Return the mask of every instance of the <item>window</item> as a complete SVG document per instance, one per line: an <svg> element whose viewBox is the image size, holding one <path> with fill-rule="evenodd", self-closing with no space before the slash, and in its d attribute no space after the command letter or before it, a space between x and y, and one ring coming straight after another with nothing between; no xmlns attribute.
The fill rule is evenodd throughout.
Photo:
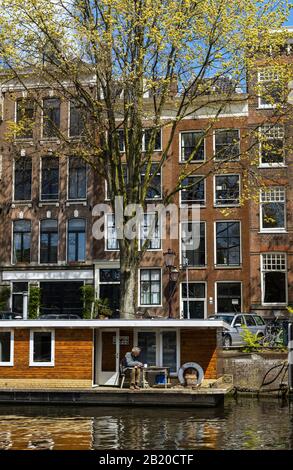
<svg viewBox="0 0 293 470"><path fill-rule="evenodd" d="M284 127L281 125L265 125L261 127L260 136L261 136L260 143L260 164L266 166L276 165L278 166L284 164Z"/></svg>
<svg viewBox="0 0 293 470"><path fill-rule="evenodd" d="M241 253L240 250L240 222L231 221L227 222L216 222L216 266L239 266L240 264Z"/></svg>
<svg viewBox="0 0 293 470"><path fill-rule="evenodd" d="M107 299L109 307L110 307L113 313L111 318L119 318L120 296L120 270L115 268L108 269L99 269L99 288L98 297L101 299Z"/></svg>
<svg viewBox="0 0 293 470"><path fill-rule="evenodd" d="M149 182L147 190L146 197L147 200L160 199L162 198L162 189L161 174L161 170L159 164L153 163L152 162L150 169L148 173L149 178ZM142 168L141 173L141 185L143 186L145 180L146 172L146 165Z"/></svg>
<svg viewBox="0 0 293 470"><path fill-rule="evenodd" d="M115 224L115 215L113 214L106 214L105 218L106 220L106 249L108 251L115 251L119 250L119 243L117 238L117 234Z"/></svg>
<svg viewBox="0 0 293 470"><path fill-rule="evenodd" d="M43 137L52 138L58 136L58 132L60 128L60 98L47 98L43 100Z"/></svg>
<svg viewBox="0 0 293 470"><path fill-rule="evenodd" d="M274 106L284 100L282 96L284 93L282 89L282 85L280 79L280 72L275 69L267 67L258 72L258 81L260 85L259 108L269 108L276 107Z"/></svg>
<svg viewBox="0 0 293 470"><path fill-rule="evenodd" d="M170 368L170 373L177 373L177 336L176 331L162 331L162 366Z"/></svg>
<svg viewBox="0 0 293 470"><path fill-rule="evenodd" d="M80 102L83 100L71 100L70 103L70 108L69 131L69 136L72 137L79 137L84 133L85 121L84 122L85 116L85 103Z"/></svg>
<svg viewBox="0 0 293 470"><path fill-rule="evenodd" d="M245 317L246 325L249 327L255 327L256 325L254 318L251 316L246 315Z"/></svg>
<svg viewBox="0 0 293 470"><path fill-rule="evenodd" d="M143 222L141 226L141 248L146 241L149 240L148 245L148 250L157 250L161 249L161 238L160 221L158 215L149 213L143 215Z"/></svg>
<svg viewBox="0 0 293 470"><path fill-rule="evenodd" d="M215 206L231 206L238 205L240 201L240 175L219 175L215 177Z"/></svg>
<svg viewBox="0 0 293 470"><path fill-rule="evenodd" d="M237 312L241 312L241 282L217 282L216 286L217 290L217 313Z"/></svg>
<svg viewBox="0 0 293 470"><path fill-rule="evenodd" d="M149 366L156 366L156 357L157 345L156 332L148 332L144 331L137 333L137 344L141 351L139 359L143 364L147 364Z"/></svg>
<svg viewBox="0 0 293 470"><path fill-rule="evenodd" d="M26 294L27 296L28 290L28 282L13 282L12 289L12 311L19 314L22 318L23 312L23 306L24 294Z"/></svg>
<svg viewBox="0 0 293 470"><path fill-rule="evenodd" d="M215 141L215 160L232 160L239 159L240 149L240 137L238 129L219 129L215 131L214 137Z"/></svg>
<svg viewBox="0 0 293 470"><path fill-rule="evenodd" d="M56 157L42 157L42 173L41 196L41 200L54 200L58 199L59 195L59 159Z"/></svg>
<svg viewBox="0 0 293 470"><path fill-rule="evenodd" d="M128 183L128 169L126 164L122 164L122 168L121 169L123 173L124 183L124 185L127 185ZM110 194L107 182L107 180L105 180L105 200L110 200L110 198L111 194Z"/></svg>
<svg viewBox="0 0 293 470"><path fill-rule="evenodd" d="M41 221L40 238L40 263L57 263L58 245L58 227L57 220L50 219L46 219Z"/></svg>
<svg viewBox="0 0 293 470"><path fill-rule="evenodd" d="M262 292L262 304L264 305L287 304L287 272L286 253L268 253L261 255Z"/></svg>
<svg viewBox="0 0 293 470"><path fill-rule="evenodd" d="M181 283L181 289L182 311L183 318L188 319L204 319L206 315L206 287L205 283L195 282L190 282L188 283Z"/></svg>
<svg viewBox="0 0 293 470"><path fill-rule="evenodd" d="M27 157L22 157L15 160L14 163L14 201L26 201L31 200L32 180L32 162L31 158Z"/></svg>
<svg viewBox="0 0 293 470"><path fill-rule="evenodd" d="M16 137L23 139L31 139L33 136L33 127L35 115L35 108L33 100L27 99L18 99L16 102L16 122L19 127L19 131Z"/></svg>
<svg viewBox="0 0 293 470"><path fill-rule="evenodd" d="M181 192L180 190L181 203L186 204L194 204L205 205L205 180L204 176L189 176L183 180L181 185L182 187Z"/></svg>
<svg viewBox="0 0 293 470"><path fill-rule="evenodd" d="M281 187L269 188L271 189L262 190L260 194L260 227L261 231L274 232L281 231L286 229L286 212L285 208L286 194L285 189Z"/></svg>
<svg viewBox="0 0 293 470"><path fill-rule="evenodd" d="M125 147L124 134L124 130L122 129L118 129L117 132L118 132L118 136L119 150L121 152L125 152Z"/></svg>
<svg viewBox="0 0 293 470"><path fill-rule="evenodd" d="M186 161L195 162L199 162L204 161L205 155L204 133L201 131L192 131L188 132L182 132L180 135L180 159L182 162Z"/></svg>
<svg viewBox="0 0 293 470"><path fill-rule="evenodd" d="M205 266L206 262L206 254L205 243L206 231L205 222L183 222L181 225L181 256L183 261L184 257L188 262L188 267L201 267Z"/></svg>
<svg viewBox="0 0 293 470"><path fill-rule="evenodd" d="M86 173L86 162L82 158L76 157L70 157L69 160L69 189L68 187L69 192L68 197L73 200L80 199L85 199L87 194Z"/></svg>
<svg viewBox="0 0 293 470"><path fill-rule="evenodd" d="M155 306L161 304L161 270L157 269L140 269L140 305L146 305Z"/></svg>
<svg viewBox="0 0 293 470"><path fill-rule="evenodd" d="M85 261L86 255L86 223L84 219L79 219L70 219L68 222L68 261Z"/></svg>
<svg viewBox="0 0 293 470"><path fill-rule="evenodd" d="M143 130L143 137L142 148L144 152L148 152L149 150L150 142L154 129L150 128ZM155 137L153 146L154 146L153 150L156 151L160 151L162 148L161 137L162 139L161 133L161 129L157 129L155 133Z"/></svg>
<svg viewBox="0 0 293 470"><path fill-rule="evenodd" d="M55 345L54 331L30 331L30 366L54 366L54 343Z"/></svg>
<svg viewBox="0 0 293 470"><path fill-rule="evenodd" d="M13 366L13 343L14 345L13 331L0 330L0 366Z"/></svg>
<svg viewBox="0 0 293 470"><path fill-rule="evenodd" d="M13 263L25 262L29 263L31 259L31 222L27 220L18 220L13 222Z"/></svg>

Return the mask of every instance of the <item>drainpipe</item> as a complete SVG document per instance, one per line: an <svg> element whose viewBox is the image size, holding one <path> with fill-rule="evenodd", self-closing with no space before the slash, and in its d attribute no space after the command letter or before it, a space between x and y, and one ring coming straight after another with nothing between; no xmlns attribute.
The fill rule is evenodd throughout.
<svg viewBox="0 0 293 470"><path fill-rule="evenodd" d="M28 319L28 293L23 293L23 319L26 320Z"/></svg>
<svg viewBox="0 0 293 470"><path fill-rule="evenodd" d="M293 392L293 323L289 321L288 328L288 382L289 392Z"/></svg>

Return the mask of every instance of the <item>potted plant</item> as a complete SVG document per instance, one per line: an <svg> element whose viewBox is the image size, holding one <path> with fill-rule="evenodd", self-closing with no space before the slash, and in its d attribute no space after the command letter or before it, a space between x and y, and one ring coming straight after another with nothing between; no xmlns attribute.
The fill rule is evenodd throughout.
<svg viewBox="0 0 293 470"><path fill-rule="evenodd" d="M103 319L110 317L112 314L113 313L109 305L109 299L107 298L103 298L105 299L99 298L101 299L96 299L94 304L95 306L95 310L96 318Z"/></svg>

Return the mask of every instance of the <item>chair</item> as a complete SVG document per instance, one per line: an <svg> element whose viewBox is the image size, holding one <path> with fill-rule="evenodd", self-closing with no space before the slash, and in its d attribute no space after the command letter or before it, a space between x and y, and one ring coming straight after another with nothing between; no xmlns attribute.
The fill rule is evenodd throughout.
<svg viewBox="0 0 293 470"><path fill-rule="evenodd" d="M131 371L132 368L130 367L126 367L124 358L122 359L119 366L119 372L120 388L122 389L124 384L127 372Z"/></svg>

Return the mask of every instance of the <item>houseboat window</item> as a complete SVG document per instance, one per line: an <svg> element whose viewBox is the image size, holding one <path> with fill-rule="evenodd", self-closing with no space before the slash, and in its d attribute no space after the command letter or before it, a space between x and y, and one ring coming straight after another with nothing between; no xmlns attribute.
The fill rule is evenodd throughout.
<svg viewBox="0 0 293 470"><path fill-rule="evenodd" d="M48 137L50 138L58 136L58 132L60 128L60 98L47 98L43 100L43 137Z"/></svg>
<svg viewBox="0 0 293 470"><path fill-rule="evenodd" d="M29 99L25 99L21 98L16 101L16 122L20 128L20 132L18 132L16 138L25 139L31 139L33 136L33 127L35 116L35 108L34 101Z"/></svg>
<svg viewBox="0 0 293 470"><path fill-rule="evenodd" d="M217 312L221 313L221 312L225 313L232 312L241 312L241 282L217 282Z"/></svg>
<svg viewBox="0 0 293 470"><path fill-rule="evenodd" d="M183 222L182 225L181 243L182 259L185 258L188 262L188 267L198 267L205 266L206 262L206 252L205 243L206 231L205 222Z"/></svg>
<svg viewBox="0 0 293 470"><path fill-rule="evenodd" d="M161 301L161 271L157 269L140 269L140 305L160 305Z"/></svg>
<svg viewBox="0 0 293 470"><path fill-rule="evenodd" d="M0 365L11 365L12 359L12 335L10 331L1 331L0 334Z"/></svg>
<svg viewBox="0 0 293 470"><path fill-rule="evenodd" d="M143 364L147 364L149 366L155 366L156 364L156 333L154 332L138 332L138 347L141 349L140 360Z"/></svg>
<svg viewBox="0 0 293 470"><path fill-rule="evenodd" d="M68 222L68 261L85 261L86 255L86 223L84 219L70 219Z"/></svg>
<svg viewBox="0 0 293 470"><path fill-rule="evenodd" d="M14 166L14 200L16 201L31 200L32 176L32 162L31 158L27 157L23 157L15 159Z"/></svg>
<svg viewBox="0 0 293 470"><path fill-rule="evenodd" d="M84 103L82 99L78 99L74 100L70 100L70 119L69 136L72 137L79 137L84 133L85 123L85 105L86 107L85 101Z"/></svg>
<svg viewBox="0 0 293 470"><path fill-rule="evenodd" d="M216 222L216 264L226 266L240 266L240 222L230 221L232 222Z"/></svg>
<svg viewBox="0 0 293 470"><path fill-rule="evenodd" d="M220 175L215 177L215 206L229 206L238 205L240 201L240 175Z"/></svg>
<svg viewBox="0 0 293 470"><path fill-rule="evenodd" d="M106 214L106 225L107 223L106 232L106 248L108 251L115 250L119 250L119 243L117 238L117 234L115 224L115 218L114 214Z"/></svg>
<svg viewBox="0 0 293 470"><path fill-rule="evenodd" d="M143 223L141 226L141 248L148 239L148 250L156 250L161 249L161 241L160 220L156 214L147 213L149 214L144 214L143 219Z"/></svg>
<svg viewBox="0 0 293 470"><path fill-rule="evenodd" d="M27 220L18 220L13 222L13 263L24 262L29 263L31 255L31 222Z"/></svg>
<svg viewBox="0 0 293 470"><path fill-rule="evenodd" d="M201 319L205 318L206 304L206 288L205 283L192 282L187 283L182 283L181 287L182 289L182 299L183 317L186 319Z"/></svg>
<svg viewBox="0 0 293 470"><path fill-rule="evenodd" d="M32 341L33 341L32 348L32 364L39 364L44 365L53 363L53 331L34 331Z"/></svg>
<svg viewBox="0 0 293 470"><path fill-rule="evenodd" d="M46 219L41 221L40 242L40 263L57 263L58 241L58 225L57 220L50 219Z"/></svg>
<svg viewBox="0 0 293 470"><path fill-rule="evenodd" d="M238 129L217 129L214 134L215 144L215 160L232 160L239 159L240 149L240 138Z"/></svg>
<svg viewBox="0 0 293 470"><path fill-rule="evenodd" d="M76 157L69 157L69 193L68 197L73 200L80 199L85 199L87 190L86 177L86 162L82 158Z"/></svg>
<svg viewBox="0 0 293 470"><path fill-rule="evenodd" d="M266 253L261 255L262 287L262 302L264 305L279 304L287 304L287 298L288 283L287 274L287 266L286 253Z"/></svg>
<svg viewBox="0 0 293 470"><path fill-rule="evenodd" d="M180 192L181 196L181 204L194 204L205 205L205 180L203 176L189 176L182 181L182 188Z"/></svg>
<svg viewBox="0 0 293 470"><path fill-rule="evenodd" d="M177 372L177 336L175 331L165 331L163 332L162 333L162 365L165 367L170 367L170 372Z"/></svg>
<svg viewBox="0 0 293 470"><path fill-rule="evenodd" d="M47 157L42 157L42 173L41 196L41 200L57 200L59 196L59 159L56 157Z"/></svg>
<svg viewBox="0 0 293 470"><path fill-rule="evenodd" d="M204 155L204 133L201 131L193 131L189 132L184 132L180 134L181 146L181 161L186 161L191 158L190 162L197 161L203 161L205 156Z"/></svg>

